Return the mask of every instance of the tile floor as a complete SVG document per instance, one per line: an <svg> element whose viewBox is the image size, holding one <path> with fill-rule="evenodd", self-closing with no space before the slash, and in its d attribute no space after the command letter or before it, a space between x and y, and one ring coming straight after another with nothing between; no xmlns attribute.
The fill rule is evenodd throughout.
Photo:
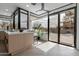
<svg viewBox="0 0 79 59"><path fill-rule="evenodd" d="M74 46L74 35L72 34L60 34L60 43L61 43L69 45ZM53 41L57 42L58 40L58 34L56 33L50 33L50 41Z"/></svg>
<svg viewBox="0 0 79 59"><path fill-rule="evenodd" d="M39 41L40 42L36 42L34 43L32 48L30 48L27 50L23 52L17 54L14 56L79 56L79 50L78 50L74 48L62 45L51 42L47 42ZM37 45L37 43L38 43L38 44Z"/></svg>

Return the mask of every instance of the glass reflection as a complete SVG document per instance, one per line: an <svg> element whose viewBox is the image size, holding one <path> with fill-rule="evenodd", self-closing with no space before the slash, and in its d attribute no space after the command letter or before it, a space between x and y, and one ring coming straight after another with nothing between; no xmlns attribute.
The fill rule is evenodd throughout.
<svg viewBox="0 0 79 59"><path fill-rule="evenodd" d="M72 46L74 46L74 9L72 9L61 13L60 16L60 43Z"/></svg>

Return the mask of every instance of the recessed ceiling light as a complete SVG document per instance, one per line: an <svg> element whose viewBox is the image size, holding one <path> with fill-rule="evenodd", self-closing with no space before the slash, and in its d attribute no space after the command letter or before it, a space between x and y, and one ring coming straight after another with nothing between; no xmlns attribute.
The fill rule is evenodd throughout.
<svg viewBox="0 0 79 59"><path fill-rule="evenodd" d="M26 7L29 7L29 5L26 5Z"/></svg>
<svg viewBox="0 0 79 59"><path fill-rule="evenodd" d="M5 9L5 11L8 11L8 9Z"/></svg>

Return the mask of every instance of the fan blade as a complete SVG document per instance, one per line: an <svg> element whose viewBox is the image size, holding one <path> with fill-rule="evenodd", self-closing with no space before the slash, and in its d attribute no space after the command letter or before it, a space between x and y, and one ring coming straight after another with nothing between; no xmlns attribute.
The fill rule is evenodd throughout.
<svg viewBox="0 0 79 59"><path fill-rule="evenodd" d="M36 12L41 11L48 11L44 9L44 3L41 3L41 9L36 11Z"/></svg>

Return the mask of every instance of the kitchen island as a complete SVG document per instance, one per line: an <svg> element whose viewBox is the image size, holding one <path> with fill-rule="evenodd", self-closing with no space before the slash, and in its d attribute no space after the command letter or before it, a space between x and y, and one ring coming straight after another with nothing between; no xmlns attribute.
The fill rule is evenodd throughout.
<svg viewBox="0 0 79 59"><path fill-rule="evenodd" d="M33 32L6 32L7 46L8 50L7 48L9 54L10 53L12 55L16 54L17 53L21 52L27 49L28 48L32 47L33 39Z"/></svg>

